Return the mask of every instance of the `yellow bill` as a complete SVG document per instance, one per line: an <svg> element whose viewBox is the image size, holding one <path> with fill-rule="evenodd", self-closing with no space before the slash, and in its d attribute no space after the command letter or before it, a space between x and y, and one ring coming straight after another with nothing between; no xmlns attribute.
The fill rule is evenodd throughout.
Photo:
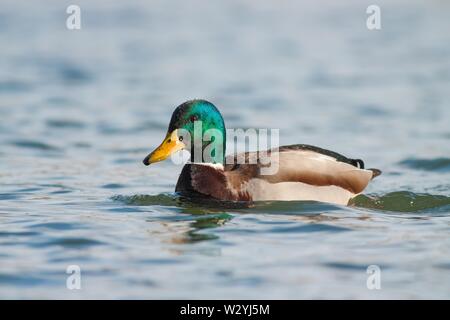
<svg viewBox="0 0 450 320"><path fill-rule="evenodd" d="M174 132L169 132L166 136L163 142L152 152L143 160L143 163L148 166L150 164L165 160L171 155L176 152L185 148L185 144L178 139L177 130L172 131Z"/></svg>

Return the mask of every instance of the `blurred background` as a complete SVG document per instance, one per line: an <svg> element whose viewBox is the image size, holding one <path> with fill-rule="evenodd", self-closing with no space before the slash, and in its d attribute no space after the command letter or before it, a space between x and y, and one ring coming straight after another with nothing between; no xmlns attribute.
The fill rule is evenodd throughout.
<svg viewBox="0 0 450 320"><path fill-rule="evenodd" d="M450 298L448 235L450 204L450 3L446 1L351 1L233 0L217 2L200 0L142 1L23 1L1 0L0 19L0 298ZM306 143L333 150L349 157L364 159L368 167L381 168L384 173L365 192L381 199L377 204L365 199L360 207L345 208L321 204L273 204L247 211L185 206L172 194L180 169L169 162L146 168L141 161L164 137L173 108L194 97L210 100L221 110L228 128L279 128L281 144ZM367 265L378 264L386 269L382 290L373 291L366 289ZM65 269L70 264L81 265L83 290L67 290ZM81 30L66 29L67 7L73 3L81 7ZM368 30L366 8L374 3L381 8L381 30Z"/></svg>

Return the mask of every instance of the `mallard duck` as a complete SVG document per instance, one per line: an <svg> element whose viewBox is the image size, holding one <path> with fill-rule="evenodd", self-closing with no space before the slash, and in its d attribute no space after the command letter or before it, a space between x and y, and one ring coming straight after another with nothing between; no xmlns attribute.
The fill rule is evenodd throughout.
<svg viewBox="0 0 450 320"><path fill-rule="evenodd" d="M337 153L310 145L300 144L284 146L266 151L266 155L272 155L275 151L279 151L275 159L278 170L272 174L262 174L263 168L267 168L267 162L261 162L260 152L249 152L225 157L226 135L224 120L218 109L210 102L203 100L192 100L179 105L173 112L165 139L161 144L142 161L146 166L166 159L177 151L185 149L190 151L190 161L184 165L175 189L177 193L188 196L197 196L229 201L309 200L347 205L350 199L361 193L372 179L381 174L379 169L364 169L364 162L359 159L351 159ZM202 139L206 131L212 129L220 133L224 139ZM194 146L194 141L200 136L201 149ZM205 156L207 148L214 149L209 158ZM201 121L201 130L195 129L195 123ZM240 156L246 159L245 163L237 163Z"/></svg>

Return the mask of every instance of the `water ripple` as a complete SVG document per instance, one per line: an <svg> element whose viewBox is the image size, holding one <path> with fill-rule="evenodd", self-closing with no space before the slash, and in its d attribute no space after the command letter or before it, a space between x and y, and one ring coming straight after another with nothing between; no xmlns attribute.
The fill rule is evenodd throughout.
<svg viewBox="0 0 450 320"><path fill-rule="evenodd" d="M10 144L18 147L24 148L35 149L42 151L56 151L60 149L47 143L41 142L42 141L24 140L16 140L11 142L10 143Z"/></svg>
<svg viewBox="0 0 450 320"><path fill-rule="evenodd" d="M59 238L47 241L31 243L29 245L32 247L40 247L45 248L49 246L61 246L65 248L71 248L75 249L79 248L95 246L103 244L104 243L90 238L86 238L74 237L73 238L65 237L63 238Z"/></svg>
<svg viewBox="0 0 450 320"><path fill-rule="evenodd" d="M270 229L270 232L281 233L291 232L298 233L324 232L336 232L349 231L352 229L348 228L335 226L326 224L315 223L311 223L309 224L305 224L292 227L278 227Z"/></svg>
<svg viewBox="0 0 450 320"><path fill-rule="evenodd" d="M407 191L399 191L397 192L392 192L382 196L372 196L360 195L351 200L350 205L358 207L383 210L385 211L408 212L415 212L424 211L429 212L430 210L434 211L439 208L449 206L450 204L450 197L439 195L434 195L423 193L415 193Z"/></svg>
<svg viewBox="0 0 450 320"><path fill-rule="evenodd" d="M413 169L429 171L440 171L438 172L446 171L450 171L450 158L446 158L442 157L444 158L428 159L419 159L417 158L407 159L400 162L400 165Z"/></svg>
<svg viewBox="0 0 450 320"><path fill-rule="evenodd" d="M50 119L46 121L46 125L51 128L70 128L79 129L84 127L86 125L82 122L68 119Z"/></svg>

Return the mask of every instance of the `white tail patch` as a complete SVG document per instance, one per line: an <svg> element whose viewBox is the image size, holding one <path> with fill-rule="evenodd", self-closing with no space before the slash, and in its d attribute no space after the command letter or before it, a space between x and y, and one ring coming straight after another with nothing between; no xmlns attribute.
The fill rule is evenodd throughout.
<svg viewBox="0 0 450 320"><path fill-rule="evenodd" d="M300 182L290 182L270 183L261 179L256 178L251 180L244 186L243 190L248 192L251 196L253 201L268 201L272 200L287 201L316 201L332 203L343 205L347 205L350 199L357 195L338 186L316 186L307 184Z"/></svg>

